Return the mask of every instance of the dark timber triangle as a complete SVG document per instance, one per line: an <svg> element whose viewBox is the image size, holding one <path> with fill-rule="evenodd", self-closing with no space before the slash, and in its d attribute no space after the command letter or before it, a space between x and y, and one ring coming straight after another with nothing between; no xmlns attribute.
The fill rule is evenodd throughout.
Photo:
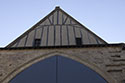
<svg viewBox="0 0 125 83"><path fill-rule="evenodd" d="M55 10L54 10L44 18L41 20L27 31L24 33L19 37L7 46L6 46L7 48L16 47L30 47L47 46L64 46L79 45L83 45L100 44L108 44L105 41L92 32L83 25L76 20L61 9L59 8L61 7L56 7Z"/></svg>

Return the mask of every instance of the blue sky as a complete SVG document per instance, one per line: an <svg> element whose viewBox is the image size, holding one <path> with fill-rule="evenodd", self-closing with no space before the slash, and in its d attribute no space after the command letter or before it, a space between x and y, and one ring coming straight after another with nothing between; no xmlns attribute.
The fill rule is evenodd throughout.
<svg viewBox="0 0 125 83"><path fill-rule="evenodd" d="M7 45L22 34L23 33L30 28L35 24L41 19L52 11L56 6L60 6L63 10L72 16L77 20L99 36L109 43L121 43L125 42L125 36L124 38L125 32L125 0L0 0L0 47L3 47Z"/></svg>

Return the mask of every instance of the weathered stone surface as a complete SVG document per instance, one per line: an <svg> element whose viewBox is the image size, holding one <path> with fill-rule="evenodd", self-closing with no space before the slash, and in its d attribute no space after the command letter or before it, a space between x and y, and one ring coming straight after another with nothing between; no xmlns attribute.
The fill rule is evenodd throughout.
<svg viewBox="0 0 125 83"><path fill-rule="evenodd" d="M70 58L79 62L89 67L98 73L106 80L110 83L122 83L125 79L125 60L125 51L122 50L121 47L89 47L85 48L65 48L55 49L57 48L51 49L23 49L19 50L15 49L11 50L0 50L0 83L7 83L15 76L20 72L33 64L39 61L49 57L58 55Z"/></svg>

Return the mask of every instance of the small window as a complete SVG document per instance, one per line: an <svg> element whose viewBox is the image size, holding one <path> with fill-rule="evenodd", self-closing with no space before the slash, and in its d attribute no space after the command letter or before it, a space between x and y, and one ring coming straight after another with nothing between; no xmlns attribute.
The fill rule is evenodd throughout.
<svg viewBox="0 0 125 83"><path fill-rule="evenodd" d="M80 38L76 38L76 45L78 46L82 45L82 39Z"/></svg>
<svg viewBox="0 0 125 83"><path fill-rule="evenodd" d="M40 45L41 39L35 39L33 47L34 46L35 47L39 47Z"/></svg>

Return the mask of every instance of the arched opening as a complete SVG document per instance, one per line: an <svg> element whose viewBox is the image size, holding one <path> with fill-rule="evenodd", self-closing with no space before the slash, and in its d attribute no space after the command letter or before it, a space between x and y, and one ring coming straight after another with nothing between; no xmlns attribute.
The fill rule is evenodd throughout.
<svg viewBox="0 0 125 83"><path fill-rule="evenodd" d="M68 58L60 56L53 56L51 57L36 63L31 66L20 73L14 78L9 82L11 83L107 83L101 76L94 71L92 70L86 66L78 62Z"/></svg>

